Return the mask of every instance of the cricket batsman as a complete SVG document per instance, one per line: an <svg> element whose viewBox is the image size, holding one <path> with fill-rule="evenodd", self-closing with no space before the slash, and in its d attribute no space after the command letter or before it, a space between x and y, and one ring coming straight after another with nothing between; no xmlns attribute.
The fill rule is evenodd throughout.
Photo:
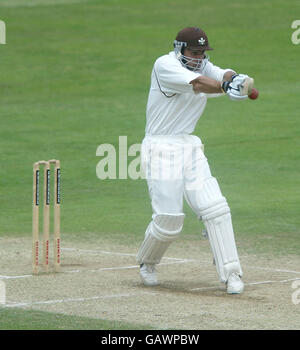
<svg viewBox="0 0 300 350"><path fill-rule="evenodd" d="M151 77L151 84L147 103L145 136L143 140L141 154L142 164L146 177L153 212L152 219L146 230L144 239L137 254L137 260L140 265L140 275L143 283L148 286L156 286L158 282L156 267L160 262L170 244L179 236L184 224L183 202L184 198L197 216L204 224L208 237L219 279L224 283L228 294L238 294L243 292L242 270L237 251L229 206L220 189L217 179L212 175L200 138L192 134L196 125L206 106L207 98L226 94L232 101L241 101L247 99L250 90L253 86L253 79L244 74L237 74L233 69L222 69L210 62L206 52L211 50L206 33L201 29L194 27L188 27L179 31L174 42L174 50L160 57L155 61Z"/></svg>

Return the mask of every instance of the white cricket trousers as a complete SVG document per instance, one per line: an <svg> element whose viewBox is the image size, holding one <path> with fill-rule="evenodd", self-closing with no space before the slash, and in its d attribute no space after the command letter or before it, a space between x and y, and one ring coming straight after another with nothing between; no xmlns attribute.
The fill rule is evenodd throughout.
<svg viewBox="0 0 300 350"><path fill-rule="evenodd" d="M183 197L201 221L202 220L206 228L219 277L222 282L226 282L230 274L236 273L242 276L242 272L237 252L229 207L226 200L222 195L217 181L212 175L206 158L203 152L203 146L200 139L195 135L166 136L153 135L145 137L142 143L141 154L142 166L147 182L153 211L152 220L149 224L146 231L144 241L138 253L137 259L139 263L159 263L169 245L181 232L184 218L183 207Z"/></svg>
<svg viewBox="0 0 300 350"><path fill-rule="evenodd" d="M146 136L142 143L141 153L142 165L147 181L152 206L153 214L169 213L174 214L182 213L183 209L183 197L187 202L199 218L199 206L202 202L196 201L196 193L202 190L205 179L212 177L208 163L203 151L203 146L201 141L197 136L185 134L177 136L156 136Z"/></svg>

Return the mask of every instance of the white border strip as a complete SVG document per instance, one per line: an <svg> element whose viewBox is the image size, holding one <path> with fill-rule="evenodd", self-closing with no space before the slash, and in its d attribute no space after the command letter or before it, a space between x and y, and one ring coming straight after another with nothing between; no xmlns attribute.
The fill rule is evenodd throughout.
<svg viewBox="0 0 300 350"><path fill-rule="evenodd" d="M114 298L133 297L137 295L136 293L126 293L124 294L116 294L100 296L96 296L84 298L70 298L54 300L40 301L33 302L13 303L8 303L4 304L4 307L24 307L38 305L45 305L56 304L74 302L84 302L98 300L110 299Z"/></svg>
<svg viewBox="0 0 300 350"><path fill-rule="evenodd" d="M99 250L88 250L84 249L68 248L62 248L62 250L69 251L71 251L94 254L103 254L112 255L123 256L127 256L136 257L137 254L128 253L114 252ZM162 258L167 260L192 261L197 261L192 259L178 258L168 257L164 257Z"/></svg>
<svg viewBox="0 0 300 350"><path fill-rule="evenodd" d="M34 275L26 275L14 276L10 276L0 275L0 279L18 279L31 277Z"/></svg>
<svg viewBox="0 0 300 350"><path fill-rule="evenodd" d="M266 284L283 283L291 282L296 280L300 280L300 278L291 278L293 279L277 280L273 280L261 281L245 283L245 286L257 285ZM215 286L213 287L203 287L190 289L189 291L197 291L204 290L219 289L219 287Z"/></svg>

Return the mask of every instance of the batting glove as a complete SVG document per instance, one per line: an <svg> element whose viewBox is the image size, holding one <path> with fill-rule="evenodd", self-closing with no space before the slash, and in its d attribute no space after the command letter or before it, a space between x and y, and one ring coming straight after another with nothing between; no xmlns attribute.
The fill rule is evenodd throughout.
<svg viewBox="0 0 300 350"><path fill-rule="evenodd" d="M223 82L222 87L223 91L226 92L230 99L236 101L244 100L248 98L248 87L252 78L249 78L249 76L244 74L236 74L232 76L230 81L227 81Z"/></svg>

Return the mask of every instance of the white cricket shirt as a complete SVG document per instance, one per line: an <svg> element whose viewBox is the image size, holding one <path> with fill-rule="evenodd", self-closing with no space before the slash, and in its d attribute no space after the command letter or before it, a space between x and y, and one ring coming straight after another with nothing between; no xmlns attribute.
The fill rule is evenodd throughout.
<svg viewBox="0 0 300 350"><path fill-rule="evenodd" d="M156 60L153 68L151 78L151 84L148 98L146 116L146 135L174 135L189 134L194 131L196 124L203 112L206 104L207 98L210 94L201 93L195 94L192 87L191 81L201 75L203 75L222 82L224 73L229 69L224 70L214 65L208 61L202 73L193 72L182 66L173 51L168 54L160 57ZM217 94L211 94L213 97Z"/></svg>

